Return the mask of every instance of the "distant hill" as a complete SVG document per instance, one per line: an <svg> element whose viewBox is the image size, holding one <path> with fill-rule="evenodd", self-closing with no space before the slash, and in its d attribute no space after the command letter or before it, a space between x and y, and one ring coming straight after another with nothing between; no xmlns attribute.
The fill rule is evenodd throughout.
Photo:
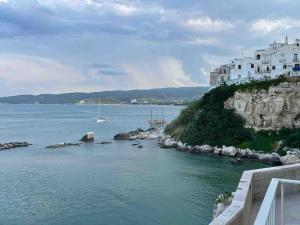
<svg viewBox="0 0 300 225"><path fill-rule="evenodd" d="M189 100L196 99L200 97L209 90L209 87L182 87L180 88L165 88L142 90L114 91L110 91L87 93L75 93L53 94L29 95L23 95L4 97L0 97L0 103L19 104L31 104L35 103L46 104L73 104L77 103L82 100L89 100L98 99L100 96L103 103L129 103L131 99L136 99L142 101L146 101L150 103L160 103L176 101L182 100L183 101Z"/></svg>

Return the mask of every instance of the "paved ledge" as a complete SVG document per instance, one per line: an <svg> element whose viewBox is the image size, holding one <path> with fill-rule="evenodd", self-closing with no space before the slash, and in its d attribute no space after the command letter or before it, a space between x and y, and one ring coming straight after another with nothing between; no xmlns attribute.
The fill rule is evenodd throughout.
<svg viewBox="0 0 300 225"><path fill-rule="evenodd" d="M241 178L236 191L232 202L230 206L220 215L211 222L210 225L252 225L255 219L257 212L260 207L261 203L270 183L272 178L290 179L299 180L300 178L300 163L298 164L268 168L246 171L244 172Z"/></svg>

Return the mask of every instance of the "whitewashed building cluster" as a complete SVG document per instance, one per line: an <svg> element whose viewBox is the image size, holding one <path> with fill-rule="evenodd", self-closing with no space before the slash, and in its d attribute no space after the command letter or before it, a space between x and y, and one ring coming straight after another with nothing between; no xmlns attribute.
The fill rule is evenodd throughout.
<svg viewBox="0 0 300 225"><path fill-rule="evenodd" d="M244 57L236 58L232 60L228 64L222 65L218 68L214 69L210 74L210 87L218 86L224 84L237 84L246 83L252 80L256 80L273 79L278 77L282 75L287 76L296 76L300 75L300 39L296 39L295 42L290 44L287 36L284 43L279 43L275 42L269 45L269 47L264 49L256 50L254 57Z"/></svg>

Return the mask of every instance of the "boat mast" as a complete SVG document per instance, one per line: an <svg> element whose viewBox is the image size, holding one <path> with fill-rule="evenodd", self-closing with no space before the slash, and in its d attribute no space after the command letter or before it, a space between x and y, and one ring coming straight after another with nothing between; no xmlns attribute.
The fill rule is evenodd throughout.
<svg viewBox="0 0 300 225"><path fill-rule="evenodd" d="M101 115L100 111L100 107L101 101L99 97L98 108L98 117L99 119Z"/></svg>

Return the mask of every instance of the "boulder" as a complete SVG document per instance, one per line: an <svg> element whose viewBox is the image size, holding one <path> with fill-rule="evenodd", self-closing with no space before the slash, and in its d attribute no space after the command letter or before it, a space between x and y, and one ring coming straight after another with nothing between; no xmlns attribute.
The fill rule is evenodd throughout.
<svg viewBox="0 0 300 225"><path fill-rule="evenodd" d="M216 147L213 153L213 154L217 155L221 155L222 148L218 148Z"/></svg>
<svg viewBox="0 0 300 225"><path fill-rule="evenodd" d="M260 155L259 160L266 164L275 165L281 165L280 157L278 153L272 153L270 154L264 154Z"/></svg>
<svg viewBox="0 0 300 225"><path fill-rule="evenodd" d="M87 133L82 137L80 141L85 142L93 142L95 140L94 135L94 133L92 132L88 132L90 133Z"/></svg>
<svg viewBox="0 0 300 225"><path fill-rule="evenodd" d="M212 153L213 152L215 148L209 145L204 145L200 146L200 152L203 153Z"/></svg>
<svg viewBox="0 0 300 225"><path fill-rule="evenodd" d="M300 158L300 150L298 149L290 149L288 152L288 154L295 155Z"/></svg>
<svg viewBox="0 0 300 225"><path fill-rule="evenodd" d="M249 149L246 149L246 158L251 159L259 159L260 155L261 154L257 153L256 152Z"/></svg>
<svg viewBox="0 0 300 225"><path fill-rule="evenodd" d="M183 144L180 140L177 144L176 150L177 149L179 151L185 151L186 144Z"/></svg>
<svg viewBox="0 0 300 225"><path fill-rule="evenodd" d="M200 153L201 151L201 147L199 145L195 145L197 146L194 146L194 153Z"/></svg>
<svg viewBox="0 0 300 225"><path fill-rule="evenodd" d="M172 148L174 143L174 139L170 138L165 138L167 139L164 139L161 143L160 147L163 148Z"/></svg>
<svg viewBox="0 0 300 225"><path fill-rule="evenodd" d="M237 152L237 157L244 158L247 156L247 152L246 149L238 149Z"/></svg>
<svg viewBox="0 0 300 225"><path fill-rule="evenodd" d="M235 147L231 146L229 147L223 146L221 152L222 155L227 156L235 157L237 153L237 149Z"/></svg>
<svg viewBox="0 0 300 225"><path fill-rule="evenodd" d="M197 153L193 150L195 150L194 147L195 146L186 146L186 151L192 153Z"/></svg>
<svg viewBox="0 0 300 225"><path fill-rule="evenodd" d="M281 157L280 158L280 162L284 165L288 165L298 163L300 163L300 158L298 156L291 154Z"/></svg>

